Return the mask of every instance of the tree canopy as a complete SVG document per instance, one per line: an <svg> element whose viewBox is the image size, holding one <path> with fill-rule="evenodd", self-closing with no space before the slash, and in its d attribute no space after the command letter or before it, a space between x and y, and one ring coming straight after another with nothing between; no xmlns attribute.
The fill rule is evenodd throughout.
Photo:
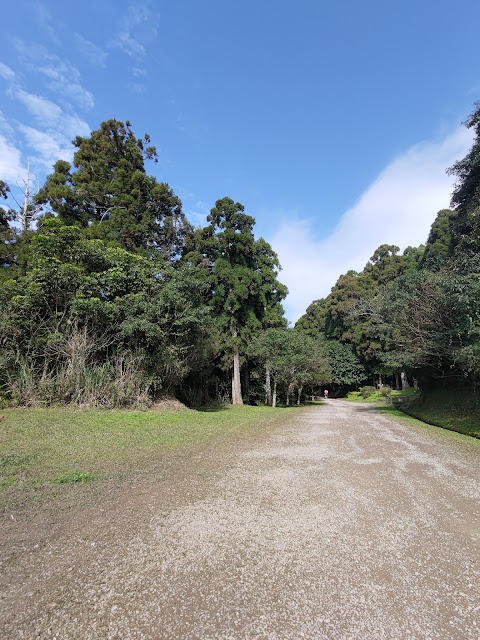
<svg viewBox="0 0 480 640"><path fill-rule="evenodd" d="M168 184L147 173L146 163L156 164L157 153L148 136L135 137L130 123L109 119L87 137L75 137L73 163L59 160L34 198L27 187L22 209L12 207L9 185L0 179L0 401L17 404L73 403L78 405L127 406L148 404L163 393L174 393L189 404L228 401L238 404L245 402L292 403L326 385L336 394L371 381L407 384L408 378L425 385L464 380L478 388L480 381L480 109L480 102L465 124L476 133L471 151L448 170L458 178L450 208L438 212L425 245L400 250L396 244L380 244L361 272L350 271L340 276L328 296L311 303L294 328L288 328L282 305L288 289L279 281L279 258L267 241L254 235L255 218L229 196L216 200L204 227L193 228L184 215L181 201Z"/></svg>

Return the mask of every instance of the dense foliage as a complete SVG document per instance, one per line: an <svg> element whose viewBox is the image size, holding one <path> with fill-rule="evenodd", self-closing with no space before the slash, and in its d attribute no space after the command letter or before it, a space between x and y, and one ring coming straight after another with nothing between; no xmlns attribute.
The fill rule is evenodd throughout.
<svg viewBox="0 0 480 640"><path fill-rule="evenodd" d="M475 129L476 137L471 152L447 171L458 178L451 202L452 210L441 210L432 226L426 245L418 248L409 247L400 256L398 247L383 245L376 251L361 273L351 272L341 276L326 299L314 302L296 325L311 336L323 335L327 339L350 348L350 355L357 358L357 366L364 366L365 379L379 386L387 381L395 387L407 387L411 383L423 386L456 386L460 383L467 383L478 389L480 375L480 102L465 125ZM338 387L348 383L348 379L334 374L332 380Z"/></svg>
<svg viewBox="0 0 480 640"><path fill-rule="evenodd" d="M278 281L280 267L277 255L267 241L253 237L254 220L239 203L225 197L216 201L204 228L193 229L182 211L182 204L169 185L147 174L145 162L156 162L156 151L147 135L136 139L129 124L109 119L87 138L75 137L73 165L60 159L34 198L27 189L21 211L9 205L11 193L5 181L0 184L0 258L0 401L11 404L34 405L61 403L104 407L148 405L164 393L173 393L191 405L222 401L275 404L297 402L326 385L337 394L364 384L400 386L452 384L467 380L476 389L480 380L480 112L479 103L466 124L477 133L471 152L448 171L458 177L450 209L439 211L425 246L401 250L395 245L380 245L361 273L350 271L340 277L327 298L314 301L294 329L288 327L281 308L288 289Z"/></svg>
<svg viewBox="0 0 480 640"><path fill-rule="evenodd" d="M109 119L87 138L76 137L73 166L60 159L33 199L26 191L24 209L40 213L36 230L15 228L18 212L7 206L0 208L0 346L0 392L3 402L22 404L72 403L78 405L122 406L147 405L164 393L172 393L193 404L230 399L234 404L264 399L263 364L260 355L251 348L258 336L271 327L287 333L281 303L288 290L276 279L281 266L275 253L265 240L253 237L254 218L246 214L243 206L226 197L217 201L204 228L192 229L182 210L182 204L169 185L146 174L145 161L156 161L156 151L147 136L136 139L129 124ZM10 194L8 185L0 181L0 195L6 202ZM305 386L297 370L295 382Z"/></svg>

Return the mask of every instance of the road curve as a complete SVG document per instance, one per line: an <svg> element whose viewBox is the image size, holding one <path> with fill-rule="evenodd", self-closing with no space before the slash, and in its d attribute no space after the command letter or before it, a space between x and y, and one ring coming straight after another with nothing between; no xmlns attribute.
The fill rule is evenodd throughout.
<svg viewBox="0 0 480 640"><path fill-rule="evenodd" d="M5 617L8 638L149 639L216 639L329 640L480 639L480 442L459 435L421 425L402 424L366 406L330 399L325 406L292 411L290 421L260 442L241 451L232 464L223 467L219 459L218 475L201 496L185 484L180 500L166 508L155 497L138 509L142 524L130 535L122 525L122 512L110 527L108 540L84 547L82 572L69 582L64 576L80 553L59 545L56 558L42 556L41 571L19 586L12 586L4 602L15 601L28 612L28 622L17 610ZM27 606L28 596L37 598L37 608ZM47 584L48 597L37 596ZM112 528L117 537L112 547Z"/></svg>

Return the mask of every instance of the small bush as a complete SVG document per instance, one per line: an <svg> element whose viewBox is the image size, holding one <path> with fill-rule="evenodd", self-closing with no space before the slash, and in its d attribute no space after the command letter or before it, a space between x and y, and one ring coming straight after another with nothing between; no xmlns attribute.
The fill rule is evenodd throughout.
<svg viewBox="0 0 480 640"><path fill-rule="evenodd" d="M359 391L363 399L364 398L365 399L374 394L375 394L376 390L374 386L363 386L365 387L361 387Z"/></svg>
<svg viewBox="0 0 480 640"><path fill-rule="evenodd" d="M359 400L361 397L361 395L359 391L350 391L352 392L348 392L347 397L348 400Z"/></svg>
<svg viewBox="0 0 480 640"><path fill-rule="evenodd" d="M385 397L390 397L392 394L392 388L386 385L380 388L380 393Z"/></svg>

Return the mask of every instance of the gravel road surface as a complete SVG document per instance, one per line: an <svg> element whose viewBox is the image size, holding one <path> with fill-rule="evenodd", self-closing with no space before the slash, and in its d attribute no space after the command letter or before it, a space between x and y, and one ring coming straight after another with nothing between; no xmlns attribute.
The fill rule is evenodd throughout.
<svg viewBox="0 0 480 640"><path fill-rule="evenodd" d="M56 529L52 519L50 530L10 533L14 559L5 569L1 583L0 637L10 640L29 638L66 640L211 639L333 640L480 639L480 442L453 433L419 425L405 425L368 407L330 399L326 406L294 410L282 426L259 439L237 445L236 451L201 449L190 459L178 460L176 470L128 487L108 504L93 506Z"/></svg>

